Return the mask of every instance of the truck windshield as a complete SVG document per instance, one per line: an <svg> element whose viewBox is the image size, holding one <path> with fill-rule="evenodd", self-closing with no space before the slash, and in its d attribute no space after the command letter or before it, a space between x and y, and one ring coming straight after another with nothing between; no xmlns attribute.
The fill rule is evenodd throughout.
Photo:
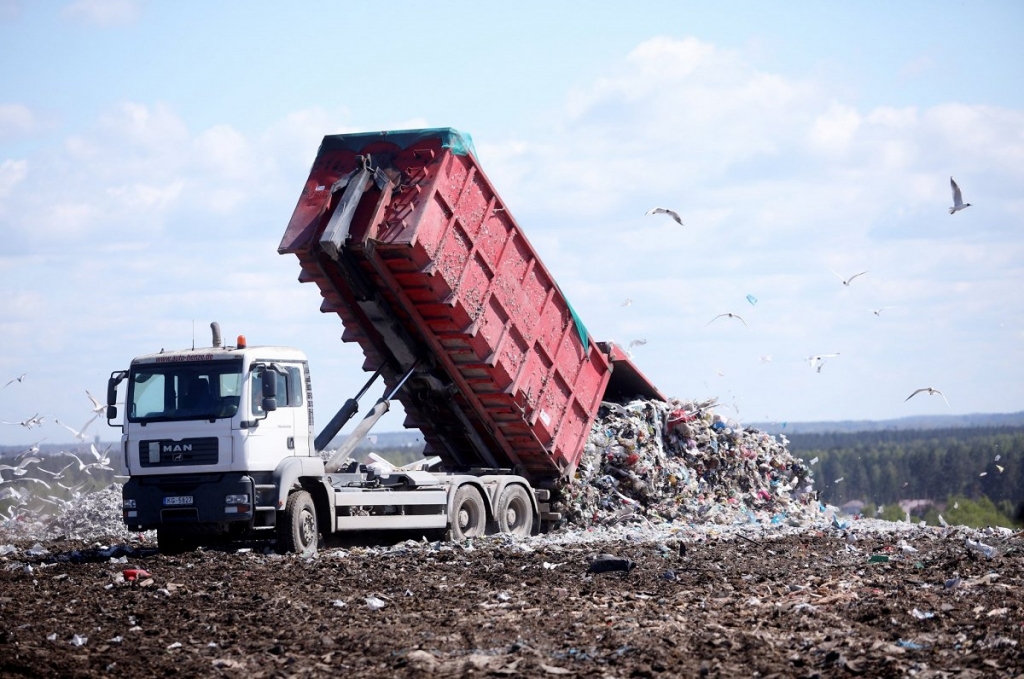
<svg viewBox="0 0 1024 679"><path fill-rule="evenodd" d="M128 421L135 423L178 420L208 420L233 417L238 412L242 382L242 360L181 362L138 365L131 369L127 393Z"/></svg>

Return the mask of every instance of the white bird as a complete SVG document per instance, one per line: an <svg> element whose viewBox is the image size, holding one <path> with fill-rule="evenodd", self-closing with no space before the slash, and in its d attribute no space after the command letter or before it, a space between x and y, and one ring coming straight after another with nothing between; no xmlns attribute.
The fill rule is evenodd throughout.
<svg viewBox="0 0 1024 679"><path fill-rule="evenodd" d="M99 415L96 414L85 423L79 431L55 418L54 422L64 427L74 434L75 438L83 442L88 438L85 432L92 423Z"/></svg>
<svg viewBox="0 0 1024 679"><path fill-rule="evenodd" d="M3 421L4 424L15 425L19 425L31 429L37 426L40 426L45 418L37 413L37 414L32 417L22 421L17 422Z"/></svg>
<svg viewBox="0 0 1024 679"><path fill-rule="evenodd" d="M626 307L631 305L633 301L632 298L626 298L621 304L621 306Z"/></svg>
<svg viewBox="0 0 1024 679"><path fill-rule="evenodd" d="M884 306L877 309L868 309L876 316L880 316L882 311L886 309L893 308L895 307L891 306Z"/></svg>
<svg viewBox="0 0 1024 679"><path fill-rule="evenodd" d="M101 454L96 448L94 444L90 444L90 452L96 462L86 463L75 454L67 451L60 451L60 455L73 458L77 463L77 471L82 471L91 475L91 470L95 468L109 471L113 471L110 462L109 453L111 446L108 446Z"/></svg>
<svg viewBox="0 0 1024 679"><path fill-rule="evenodd" d="M869 271L863 271L847 278L845 278L837 272L831 269L829 270L841 280L843 285L848 287L854 279L858 277L867 273Z"/></svg>
<svg viewBox="0 0 1024 679"><path fill-rule="evenodd" d="M0 470L12 470L16 476L20 476L28 472L25 468L28 464L41 462L43 460L38 457L23 457L16 466L6 465L0 465Z"/></svg>
<svg viewBox="0 0 1024 679"><path fill-rule="evenodd" d="M35 470L44 473L54 478L55 480L63 477L63 473L69 468L74 465L73 461L56 472L48 470L42 467L37 466Z"/></svg>
<svg viewBox="0 0 1024 679"><path fill-rule="evenodd" d="M15 382L22 382L25 377L26 377L27 373L22 373L22 374L15 378L7 382L4 386L4 388Z"/></svg>
<svg viewBox="0 0 1024 679"><path fill-rule="evenodd" d="M948 401L942 392L936 389L929 387L925 387L916 390L905 399L905 403L918 394L923 392L932 395L940 395L949 407Z"/></svg>
<svg viewBox="0 0 1024 679"><path fill-rule="evenodd" d="M106 413L106 405L102 403L96 398L87 390L86 391L87 395L92 404L92 412L98 416Z"/></svg>
<svg viewBox="0 0 1024 679"><path fill-rule="evenodd" d="M655 207L648 211L645 215L660 214L664 214L668 215L675 221L680 225L683 225L683 222L679 214L673 210L661 207Z"/></svg>
<svg viewBox="0 0 1024 679"><path fill-rule="evenodd" d="M645 339L636 339L631 341L630 341L626 352L628 357L632 359L633 355L632 348L645 345L648 341Z"/></svg>
<svg viewBox="0 0 1024 679"><path fill-rule="evenodd" d="M28 448L18 454L16 458L18 460L20 460L27 456L31 455L35 455L40 453L40 442L47 439L43 438L38 442L35 443Z"/></svg>
<svg viewBox="0 0 1024 679"><path fill-rule="evenodd" d="M841 355L837 352L828 354L811 356L806 359L809 363L810 367L820 373L821 367L825 363L825 359L832 358Z"/></svg>
<svg viewBox="0 0 1024 679"><path fill-rule="evenodd" d="M961 190L952 177L950 177L950 181L954 205L949 208L949 214L952 215L961 210L971 206L971 203L963 203Z"/></svg>
<svg viewBox="0 0 1024 679"><path fill-rule="evenodd" d="M9 484L23 481L27 481L41 484L47 488L47 489L51 489L51 485L42 480L32 477L19 477L21 478L7 480L0 482L0 484Z"/></svg>
<svg viewBox="0 0 1024 679"><path fill-rule="evenodd" d="M706 326L710 324L719 318L725 317L730 318L734 318L740 320L745 326L749 327L741 316L730 312L726 312L728 313L719 314L706 324Z"/></svg>

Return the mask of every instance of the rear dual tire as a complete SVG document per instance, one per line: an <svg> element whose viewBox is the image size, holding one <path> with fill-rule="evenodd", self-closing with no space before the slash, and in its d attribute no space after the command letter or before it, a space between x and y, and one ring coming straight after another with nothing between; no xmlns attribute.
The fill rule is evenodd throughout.
<svg viewBox="0 0 1024 679"><path fill-rule="evenodd" d="M522 485L509 485L501 492L495 511L499 532L523 537L530 536L533 531L534 517L533 506L527 491Z"/></svg>
<svg viewBox="0 0 1024 679"><path fill-rule="evenodd" d="M476 487L467 484L458 488L454 498L450 517L449 538L453 543L485 535L487 521L486 510L482 496Z"/></svg>

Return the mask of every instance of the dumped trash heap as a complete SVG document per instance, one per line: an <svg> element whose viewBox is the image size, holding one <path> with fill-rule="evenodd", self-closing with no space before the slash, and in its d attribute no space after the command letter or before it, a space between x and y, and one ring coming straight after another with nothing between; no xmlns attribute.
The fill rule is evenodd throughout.
<svg viewBox="0 0 1024 679"><path fill-rule="evenodd" d="M753 429L747 429L713 412L714 401L696 402L671 399L667 402L639 400L623 405L603 403L572 483L565 484L551 510L562 513L564 527L586 528L637 520L655 523L674 522L697 524L767 523L801 525L821 517L810 469L786 450L787 441Z"/></svg>

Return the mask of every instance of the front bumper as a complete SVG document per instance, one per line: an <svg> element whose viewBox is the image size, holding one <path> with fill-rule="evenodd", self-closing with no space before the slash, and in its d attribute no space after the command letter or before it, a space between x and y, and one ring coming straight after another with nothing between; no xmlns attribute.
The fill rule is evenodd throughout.
<svg viewBox="0 0 1024 679"><path fill-rule="evenodd" d="M246 523L251 527L253 522L255 491L254 481L249 475L237 473L134 476L123 485L122 517L127 528L134 531L149 530L169 525L189 525ZM227 504L226 497L248 495L248 502Z"/></svg>

